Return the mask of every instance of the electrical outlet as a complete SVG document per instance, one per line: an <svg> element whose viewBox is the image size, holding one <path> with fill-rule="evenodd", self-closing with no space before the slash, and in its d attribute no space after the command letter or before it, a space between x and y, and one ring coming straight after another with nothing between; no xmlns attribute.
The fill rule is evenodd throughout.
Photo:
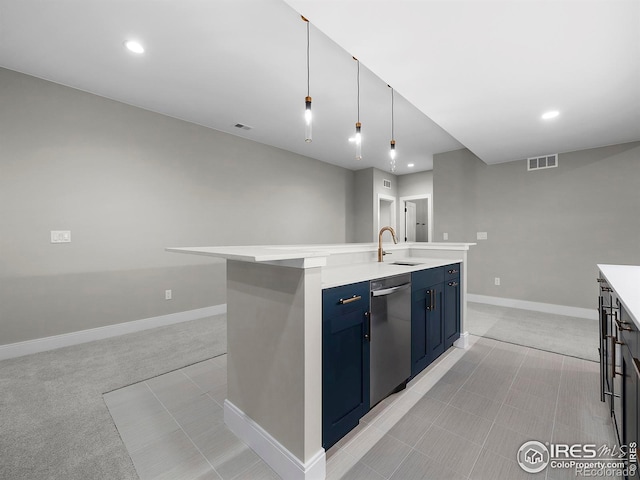
<svg viewBox="0 0 640 480"><path fill-rule="evenodd" d="M500 277L495 277L494 282L494 283L496 286L500 286L501 284L501 282Z"/></svg>
<svg viewBox="0 0 640 480"><path fill-rule="evenodd" d="M477 240L487 240L487 232L477 232Z"/></svg>
<svg viewBox="0 0 640 480"><path fill-rule="evenodd" d="M52 231L50 232L51 236L51 243L70 243L71 241L71 232L69 231Z"/></svg>
<svg viewBox="0 0 640 480"><path fill-rule="evenodd" d="M443 240L448 240L448 234L449 233L445 232L443 234Z"/></svg>
<svg viewBox="0 0 640 480"><path fill-rule="evenodd" d="M165 300L171 300L172 298L172 290L165 290Z"/></svg>

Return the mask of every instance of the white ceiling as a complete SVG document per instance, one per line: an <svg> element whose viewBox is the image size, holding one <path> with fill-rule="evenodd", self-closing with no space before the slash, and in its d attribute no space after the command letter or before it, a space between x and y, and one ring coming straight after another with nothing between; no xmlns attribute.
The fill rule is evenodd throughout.
<svg viewBox="0 0 640 480"><path fill-rule="evenodd" d="M354 54L374 72L391 84L417 107L488 164L535 156L640 140L640 0L398 0L376 1L342 0L285 0L344 48ZM548 110L558 110L561 114L552 121L541 121L541 115Z"/></svg>
<svg viewBox="0 0 640 480"><path fill-rule="evenodd" d="M261 0L0 0L0 66L46 79L356 170L372 166L387 170L390 133L390 83L395 89L395 136L398 147L398 174L431 169L432 154L467 147L489 164L537 155L640 140L640 4L637 0L463 1ZM303 109L306 92L306 26L292 6L311 20L311 91L314 113L314 143L304 143ZM356 118L356 64L351 55L361 60L361 119L363 126L363 159L356 162L351 142ZM123 49L124 40L138 38L147 50L138 57ZM551 122L540 121L540 114L554 107L562 114ZM238 122L255 127L248 131L233 127Z"/></svg>

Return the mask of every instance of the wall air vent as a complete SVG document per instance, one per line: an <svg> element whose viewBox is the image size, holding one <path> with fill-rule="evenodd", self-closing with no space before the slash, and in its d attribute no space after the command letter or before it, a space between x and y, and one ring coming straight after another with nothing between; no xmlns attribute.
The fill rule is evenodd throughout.
<svg viewBox="0 0 640 480"><path fill-rule="evenodd" d="M244 124L238 123L234 125L237 128L245 130L250 130L254 127L252 127Z"/></svg>
<svg viewBox="0 0 640 480"><path fill-rule="evenodd" d="M538 157L532 157L527 159L527 170L531 171L532 170L544 169L549 168L553 168L558 166L558 154L551 154Z"/></svg>
<svg viewBox="0 0 640 480"><path fill-rule="evenodd" d="M383 179L383 187L389 189L391 189L391 181L387 179Z"/></svg>

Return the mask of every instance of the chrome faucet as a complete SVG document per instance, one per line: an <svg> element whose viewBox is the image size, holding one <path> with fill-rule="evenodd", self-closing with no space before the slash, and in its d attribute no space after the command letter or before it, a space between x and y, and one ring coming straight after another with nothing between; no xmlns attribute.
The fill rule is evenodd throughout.
<svg viewBox="0 0 640 480"><path fill-rule="evenodd" d="M379 233L378 252L378 262L383 262L383 257L386 253L382 248L382 236L384 232L385 231L389 231L391 233L394 243L397 244L397 240L394 229L393 228L389 226L384 226L386 227L381 228Z"/></svg>

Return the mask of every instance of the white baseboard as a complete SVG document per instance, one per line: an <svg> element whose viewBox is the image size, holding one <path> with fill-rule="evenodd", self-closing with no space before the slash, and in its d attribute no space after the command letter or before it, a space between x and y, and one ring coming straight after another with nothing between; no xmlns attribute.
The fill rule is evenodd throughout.
<svg viewBox="0 0 640 480"><path fill-rule="evenodd" d="M300 460L281 444L258 424L232 403L227 398L224 403L224 421L228 428L239 438L249 445L278 475L287 480L325 480L326 466L325 452L322 448L306 463Z"/></svg>
<svg viewBox="0 0 640 480"><path fill-rule="evenodd" d="M461 333L460 337L455 341L453 345L457 348L463 349L467 349L469 346L469 333L470 332L466 331L462 333Z"/></svg>
<svg viewBox="0 0 640 480"><path fill-rule="evenodd" d="M560 315L596 320L598 319L598 314L596 309L589 309L559 305L513 299L473 294L467 293L466 301L494 305L529 310Z"/></svg>
<svg viewBox="0 0 640 480"><path fill-rule="evenodd" d="M226 304L212 306L133 321L53 336L4 345L0 345L0 360L8 359L88 342L113 337L145 330L157 327L170 325L215 315L226 313Z"/></svg>

